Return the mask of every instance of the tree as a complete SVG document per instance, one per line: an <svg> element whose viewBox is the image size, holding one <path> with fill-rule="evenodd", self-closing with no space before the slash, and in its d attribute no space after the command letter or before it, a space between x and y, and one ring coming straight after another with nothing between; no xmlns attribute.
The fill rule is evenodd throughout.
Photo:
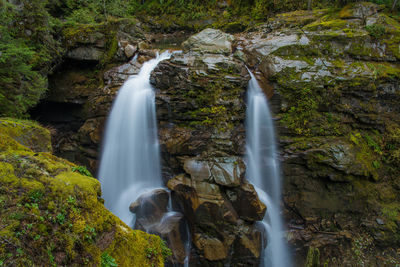
<svg viewBox="0 0 400 267"><path fill-rule="evenodd" d="M397 0L394 0L391 10L394 11L396 4L397 4Z"/></svg>

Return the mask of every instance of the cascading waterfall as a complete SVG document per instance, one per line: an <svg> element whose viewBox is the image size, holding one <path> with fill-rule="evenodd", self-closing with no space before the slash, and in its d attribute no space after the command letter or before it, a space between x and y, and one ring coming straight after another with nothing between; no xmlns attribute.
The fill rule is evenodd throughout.
<svg viewBox="0 0 400 267"><path fill-rule="evenodd" d="M266 98L253 74L249 71L251 78L248 88L247 99L246 126L246 150L247 156L246 160L247 168L247 178L255 187L260 199L267 205L267 211L263 221L267 234L268 244L264 251L263 258L261 262L261 266L276 267L288 267L292 265L286 243L284 239L284 231L280 214L281 188L281 179L279 165L276 156L276 145L273 122L272 121Z"/></svg>
<svg viewBox="0 0 400 267"><path fill-rule="evenodd" d="M165 52L155 58L144 63L138 75L131 76L121 88L113 105L107 124L99 173L105 206L127 224L134 227L134 216L128 209L130 203L136 200L138 196L147 190L162 187L160 161L155 104L155 97L153 89L150 84L150 74L159 62L170 57L171 53Z"/></svg>

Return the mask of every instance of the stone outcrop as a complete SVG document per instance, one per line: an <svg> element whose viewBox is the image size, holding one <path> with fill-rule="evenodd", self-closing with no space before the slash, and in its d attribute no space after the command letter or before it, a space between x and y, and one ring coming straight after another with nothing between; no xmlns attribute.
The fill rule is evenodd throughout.
<svg viewBox="0 0 400 267"><path fill-rule="evenodd" d="M228 55L232 53L232 42L235 38L233 36L220 31L215 29L207 28L199 33L188 38L183 44L184 49L188 51L194 51L202 53L220 54L224 54Z"/></svg>
<svg viewBox="0 0 400 267"><path fill-rule="evenodd" d="M399 57L400 23L379 11L380 7L371 3L354 3L335 14L329 14L322 11L300 11L276 16L254 31L237 36L239 49L247 62L269 86L264 91L274 90L270 102L276 117L285 182L283 192L289 230L288 237L297 254L296 261L300 266L307 261L325 263L334 266L341 266L361 261L370 266L380 266L385 262L398 262L398 253L393 248L398 247L400 243L398 214L400 205L398 180L397 133L400 126L400 118L398 110L400 71Z"/></svg>
<svg viewBox="0 0 400 267"><path fill-rule="evenodd" d="M244 96L249 78L245 65L231 54L233 37L217 30L207 29L189 38L184 44L185 52L176 54L169 60L161 62L152 73L151 82L156 89L156 98L163 171L163 177L172 193L174 200L179 206L189 223L193 246L190 262L190 266L215 266L215 264L242 265L257 265L265 236L255 221L263 219L266 207L259 199L253 187L245 181L245 166L242 159L244 152L245 137L244 132L245 102ZM240 200L239 197L248 197Z"/></svg>
<svg viewBox="0 0 400 267"><path fill-rule="evenodd" d="M118 19L120 20L111 21L102 24L69 26L63 29L63 33L65 40L65 45L67 48L65 58L81 61L90 61L106 63L111 60L125 61L133 56L138 50L139 43L145 40L145 36L138 20L132 19Z"/></svg>
<svg viewBox="0 0 400 267"><path fill-rule="evenodd" d="M48 96L32 113L35 118L45 123L49 123L53 126L54 152L60 156L89 167L94 173L97 169L99 149L105 122L113 100L119 88L130 75L137 74L141 67L141 63L149 57L149 52L138 48L144 45L146 39L138 21L134 19L121 19L101 24L89 25L76 25L63 28L64 44L66 51L63 61L49 78L49 91ZM110 68L100 67L111 63L114 67Z"/></svg>

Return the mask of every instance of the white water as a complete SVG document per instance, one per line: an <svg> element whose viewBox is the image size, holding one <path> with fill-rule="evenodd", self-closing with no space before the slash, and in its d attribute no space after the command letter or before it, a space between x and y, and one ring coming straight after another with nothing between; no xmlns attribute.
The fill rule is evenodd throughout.
<svg viewBox="0 0 400 267"><path fill-rule="evenodd" d="M273 124L265 95L264 95L253 74L249 71L251 78L248 89L247 98L246 127L246 147L247 159L246 157L247 170L246 174L247 178L255 187L260 199L267 207L267 211L263 221L267 234L267 246L264 250L261 266L266 267L287 267L292 266L285 239L284 238L284 231L280 212L281 190L281 177L276 152L276 144Z"/></svg>
<svg viewBox="0 0 400 267"><path fill-rule="evenodd" d="M133 227L135 218L129 210L129 205L143 193L148 190L162 187L160 161L155 108L155 97L153 89L150 84L150 74L160 61L167 59L172 55L168 52L164 52L156 58L144 63L138 75L131 76L121 88L113 105L107 124L99 172L99 179L101 183L105 206L127 224Z"/></svg>

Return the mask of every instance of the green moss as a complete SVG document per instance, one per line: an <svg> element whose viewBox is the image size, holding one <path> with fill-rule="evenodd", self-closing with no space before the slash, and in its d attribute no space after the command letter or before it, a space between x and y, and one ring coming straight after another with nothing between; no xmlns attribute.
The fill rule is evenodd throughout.
<svg viewBox="0 0 400 267"><path fill-rule="evenodd" d="M100 265L104 260L105 253L112 257L119 266L163 266L163 252L165 248L159 237L150 235L139 231L133 231L105 208L101 199L100 183L96 179L85 176L73 171L77 166L65 160L60 159L46 152L35 152L24 146L9 136L7 128L0 128L0 135L9 137L0 141L1 148L0 155L0 196L2 208L0 212L3 228L0 229L0 241L8 240L0 243L0 257L6 265L11 264L21 266L83 265L88 264ZM30 130L28 126L41 127L31 123L19 121L21 129ZM146 257L145 252L148 247L155 251L154 257L150 258Z"/></svg>
<svg viewBox="0 0 400 267"><path fill-rule="evenodd" d="M327 86L323 88L318 84L326 84L324 80L319 79L308 81L303 81L301 77L302 73L293 68L286 68L271 78L279 84L278 90L287 103L287 107L282 110L280 122L298 135L308 136L327 135L341 135L348 129L340 124L341 118L339 114L332 112L321 112L322 108L330 110L340 95L340 93L334 86Z"/></svg>
<svg viewBox="0 0 400 267"><path fill-rule="evenodd" d="M224 76L235 76L239 71L233 66L219 65L217 71L209 73L208 75L197 74L196 72L191 72L189 75L189 79L197 86L184 90L174 90L172 93L176 94L176 97L185 99L193 107L179 115L184 117L187 122L186 124L182 124L183 127L198 128L210 127L220 132L223 132L232 128L233 126L231 122L232 118L240 112L242 112L239 107L225 105L228 102L232 102L243 88L235 83L231 83Z"/></svg>
<svg viewBox="0 0 400 267"><path fill-rule="evenodd" d="M39 152L52 152L51 143L51 139L49 130L39 126L37 123L29 121L24 120L20 120L8 118L0 118L0 132L14 139L21 144L28 147L34 151Z"/></svg>
<svg viewBox="0 0 400 267"><path fill-rule="evenodd" d="M104 23L101 23L97 24L79 24L65 25L62 31L63 36L65 40L67 47L72 47L76 45L78 43L87 43L92 38L97 38L96 34L104 32L106 28L106 24Z"/></svg>
<svg viewBox="0 0 400 267"><path fill-rule="evenodd" d="M320 266L320 252L318 248L310 247L309 247L307 255L306 262L304 266L307 267L316 267Z"/></svg>
<svg viewBox="0 0 400 267"><path fill-rule="evenodd" d="M115 32L111 32L110 34L112 37L108 40L107 47L107 51L105 54L104 58L101 60L100 65L105 65L110 62L112 61L118 50L118 42L117 37Z"/></svg>
<svg viewBox="0 0 400 267"><path fill-rule="evenodd" d="M303 30L313 31L328 30L326 29L333 30L343 30L352 26L354 26L349 21L345 20L337 19L332 19L331 21L329 16L325 16L319 20L310 24L306 25Z"/></svg>
<svg viewBox="0 0 400 267"><path fill-rule="evenodd" d="M364 175L368 177L372 177L374 180L378 180L380 176L377 169L379 169L381 165L381 157L382 153L380 147L373 138L366 133L362 134L359 132L354 132L349 134L349 139L354 145L356 149L356 163L358 163L362 166Z"/></svg>

